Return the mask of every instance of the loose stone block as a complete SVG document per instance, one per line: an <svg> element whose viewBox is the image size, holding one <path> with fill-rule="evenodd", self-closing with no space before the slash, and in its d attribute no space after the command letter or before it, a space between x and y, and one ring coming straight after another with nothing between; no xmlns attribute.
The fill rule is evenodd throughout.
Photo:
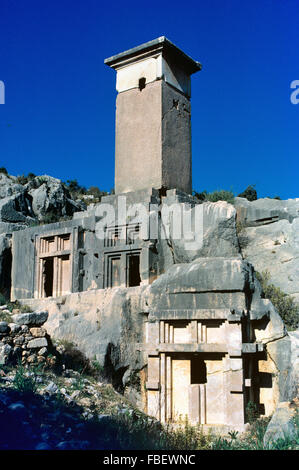
<svg viewBox="0 0 299 470"><path fill-rule="evenodd" d="M0 321L0 332L1 334L5 334L9 333L10 329L7 323L8 322L2 321Z"/></svg>
<svg viewBox="0 0 299 470"><path fill-rule="evenodd" d="M39 326L43 324L47 321L48 317L48 312L42 311L40 312L22 313L13 315L12 318L13 322L19 325L34 326Z"/></svg>
<svg viewBox="0 0 299 470"><path fill-rule="evenodd" d="M30 328L30 332L33 337L44 337L46 334L46 330L43 328L33 327L35 328Z"/></svg>
<svg viewBox="0 0 299 470"><path fill-rule="evenodd" d="M37 338L28 342L27 347L29 349L36 349L46 347L48 346L48 343L46 338Z"/></svg>

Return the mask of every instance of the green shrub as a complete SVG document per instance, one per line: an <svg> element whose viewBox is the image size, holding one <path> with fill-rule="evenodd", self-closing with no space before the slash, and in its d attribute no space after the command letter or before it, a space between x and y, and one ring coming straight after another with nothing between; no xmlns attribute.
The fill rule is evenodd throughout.
<svg viewBox="0 0 299 470"><path fill-rule="evenodd" d="M21 185L24 185L28 183L28 177L26 177L23 173L22 175L18 175L16 179L17 183Z"/></svg>
<svg viewBox="0 0 299 470"><path fill-rule="evenodd" d="M203 191L199 193L193 190L193 196L195 196L198 200L203 201L203 202L207 200L207 194L208 194L206 190Z"/></svg>
<svg viewBox="0 0 299 470"><path fill-rule="evenodd" d="M94 370L94 371L100 375L104 375L105 373L104 365L103 367L98 360L97 360L95 356L94 358L91 362L91 366Z"/></svg>
<svg viewBox="0 0 299 470"><path fill-rule="evenodd" d="M102 197L108 195L108 193L104 191L102 191L96 186L91 186L87 191L87 195L91 195L93 196L100 201Z"/></svg>
<svg viewBox="0 0 299 470"><path fill-rule="evenodd" d="M29 181L33 180L36 176L34 173L30 172L29 172L27 176L27 178Z"/></svg>
<svg viewBox="0 0 299 470"><path fill-rule="evenodd" d="M257 196L257 192L254 187L256 185L249 185L243 192L238 195L238 197L246 198L249 201L254 201L258 199Z"/></svg>
<svg viewBox="0 0 299 470"><path fill-rule="evenodd" d="M234 202L234 195L232 191L224 190L218 190L220 191L215 191L207 195L207 200L211 202L224 201L229 202L227 203L233 204Z"/></svg>
<svg viewBox="0 0 299 470"><path fill-rule="evenodd" d="M44 215L43 216L41 221L41 225L55 223L60 221L60 216L56 211L52 210L50 211L49 211Z"/></svg>
<svg viewBox="0 0 299 470"><path fill-rule="evenodd" d="M20 302L16 300L17 301L6 301L7 305L7 308L11 313L13 309L17 309L21 312L19 313L28 313L32 312L32 308L27 305L24 305L20 303Z"/></svg>
<svg viewBox="0 0 299 470"><path fill-rule="evenodd" d="M299 324L299 308L296 304L291 296L283 292L280 288L275 286L274 284L270 283L270 275L269 271L265 271L261 273L256 272L256 275L261 284L262 289L264 297L270 300L278 312L285 324L289 329L294 329L298 328Z"/></svg>
<svg viewBox="0 0 299 470"><path fill-rule="evenodd" d="M0 311L0 321L4 321L8 323L11 323L12 321L11 316L10 314L6 312Z"/></svg>
<svg viewBox="0 0 299 470"><path fill-rule="evenodd" d="M0 167L0 175L1 173L7 175L8 175L8 172L6 168L4 167Z"/></svg>
<svg viewBox="0 0 299 470"><path fill-rule="evenodd" d="M249 401L247 404L246 409L246 413L247 421L251 424L255 422L258 418L259 414L258 413L258 408L255 402Z"/></svg>
<svg viewBox="0 0 299 470"><path fill-rule="evenodd" d="M77 198L79 195L86 194L86 188L80 185L79 184L76 178L73 180L67 180L66 184L65 182L64 184L66 188L71 194L71 195L73 198Z"/></svg>
<svg viewBox="0 0 299 470"><path fill-rule="evenodd" d="M15 376L13 382L14 387L19 391L23 393L35 393L37 389L37 372L35 371L30 371L23 366L21 362L19 362L18 367L17 365Z"/></svg>
<svg viewBox="0 0 299 470"><path fill-rule="evenodd" d="M224 190L217 190L210 193L208 193L205 189L203 192L199 193L195 191L193 191L193 195L198 199L201 201L206 202L208 201L211 202L225 201L231 204L235 203L234 202L234 195L232 191Z"/></svg>

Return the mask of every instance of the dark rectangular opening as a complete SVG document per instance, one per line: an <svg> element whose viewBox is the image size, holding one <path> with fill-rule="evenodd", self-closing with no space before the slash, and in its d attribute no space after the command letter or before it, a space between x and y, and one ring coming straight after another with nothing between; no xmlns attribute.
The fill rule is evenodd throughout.
<svg viewBox="0 0 299 470"><path fill-rule="evenodd" d="M110 287L116 287L121 285L121 260L120 256L115 258L110 258L110 266L109 281Z"/></svg>
<svg viewBox="0 0 299 470"><path fill-rule="evenodd" d="M54 258L49 258L44 260L44 287L45 297L49 297L53 296L53 287L54 267Z"/></svg>
<svg viewBox="0 0 299 470"><path fill-rule="evenodd" d="M139 286L141 282L140 271L140 255L138 254L134 254L129 256L129 264L128 268L129 270L128 283L128 287L130 287Z"/></svg>
<svg viewBox="0 0 299 470"><path fill-rule="evenodd" d="M191 359L191 384L203 384L207 382L207 376L206 365L203 359L200 359L199 357L195 357Z"/></svg>
<svg viewBox="0 0 299 470"><path fill-rule="evenodd" d="M6 297L4 298L10 299L11 289L11 277L12 261L12 257L11 248L8 248L3 251L2 256L2 265L0 271L0 292Z"/></svg>

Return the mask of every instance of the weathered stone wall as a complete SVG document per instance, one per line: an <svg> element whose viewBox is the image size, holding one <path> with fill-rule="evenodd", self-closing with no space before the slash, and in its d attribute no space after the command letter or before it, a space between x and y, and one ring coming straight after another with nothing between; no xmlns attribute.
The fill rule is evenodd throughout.
<svg viewBox="0 0 299 470"><path fill-rule="evenodd" d="M192 194L192 179L191 156L191 104L189 99L181 93L177 91L162 80L162 122L161 126L162 130L162 140L161 144L162 150L162 182L161 186L170 189L176 188L189 194Z"/></svg>
<svg viewBox="0 0 299 470"><path fill-rule="evenodd" d="M12 364L16 364L20 361L24 364L36 365L41 364L46 364L48 355L52 350L51 341L47 332L42 326L46 321L48 317L48 313L44 311L38 312L12 314L10 322L4 321L0 321L0 365ZM1 308L2 313L6 310ZM48 362L53 360L48 358ZM10 316L7 311L6 315Z"/></svg>
<svg viewBox="0 0 299 470"><path fill-rule="evenodd" d="M123 193L151 187L160 188L162 180L162 147L161 143L162 139L161 119L162 115L162 81L157 81L147 85L141 92L138 87L118 94L116 102L116 123L115 146L115 189L116 193Z"/></svg>
<svg viewBox="0 0 299 470"><path fill-rule="evenodd" d="M144 89L135 88L119 93L116 102L116 141L115 164L115 185L117 194L148 188L154 188L159 189L163 186L168 189L176 188L188 193L192 192L191 171L191 114L190 101L183 94L178 92L162 80L147 84Z"/></svg>

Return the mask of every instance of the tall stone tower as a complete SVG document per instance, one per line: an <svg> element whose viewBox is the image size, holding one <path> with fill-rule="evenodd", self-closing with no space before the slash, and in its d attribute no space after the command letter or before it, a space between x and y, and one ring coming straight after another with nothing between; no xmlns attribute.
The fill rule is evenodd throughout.
<svg viewBox="0 0 299 470"><path fill-rule="evenodd" d="M118 92L116 103L115 180L115 194L150 188L179 189L187 193L192 192L191 138L191 108L190 104L191 88L190 76L201 69L201 64L193 60L163 36L156 39L106 59L105 63L117 71L116 88Z"/></svg>

